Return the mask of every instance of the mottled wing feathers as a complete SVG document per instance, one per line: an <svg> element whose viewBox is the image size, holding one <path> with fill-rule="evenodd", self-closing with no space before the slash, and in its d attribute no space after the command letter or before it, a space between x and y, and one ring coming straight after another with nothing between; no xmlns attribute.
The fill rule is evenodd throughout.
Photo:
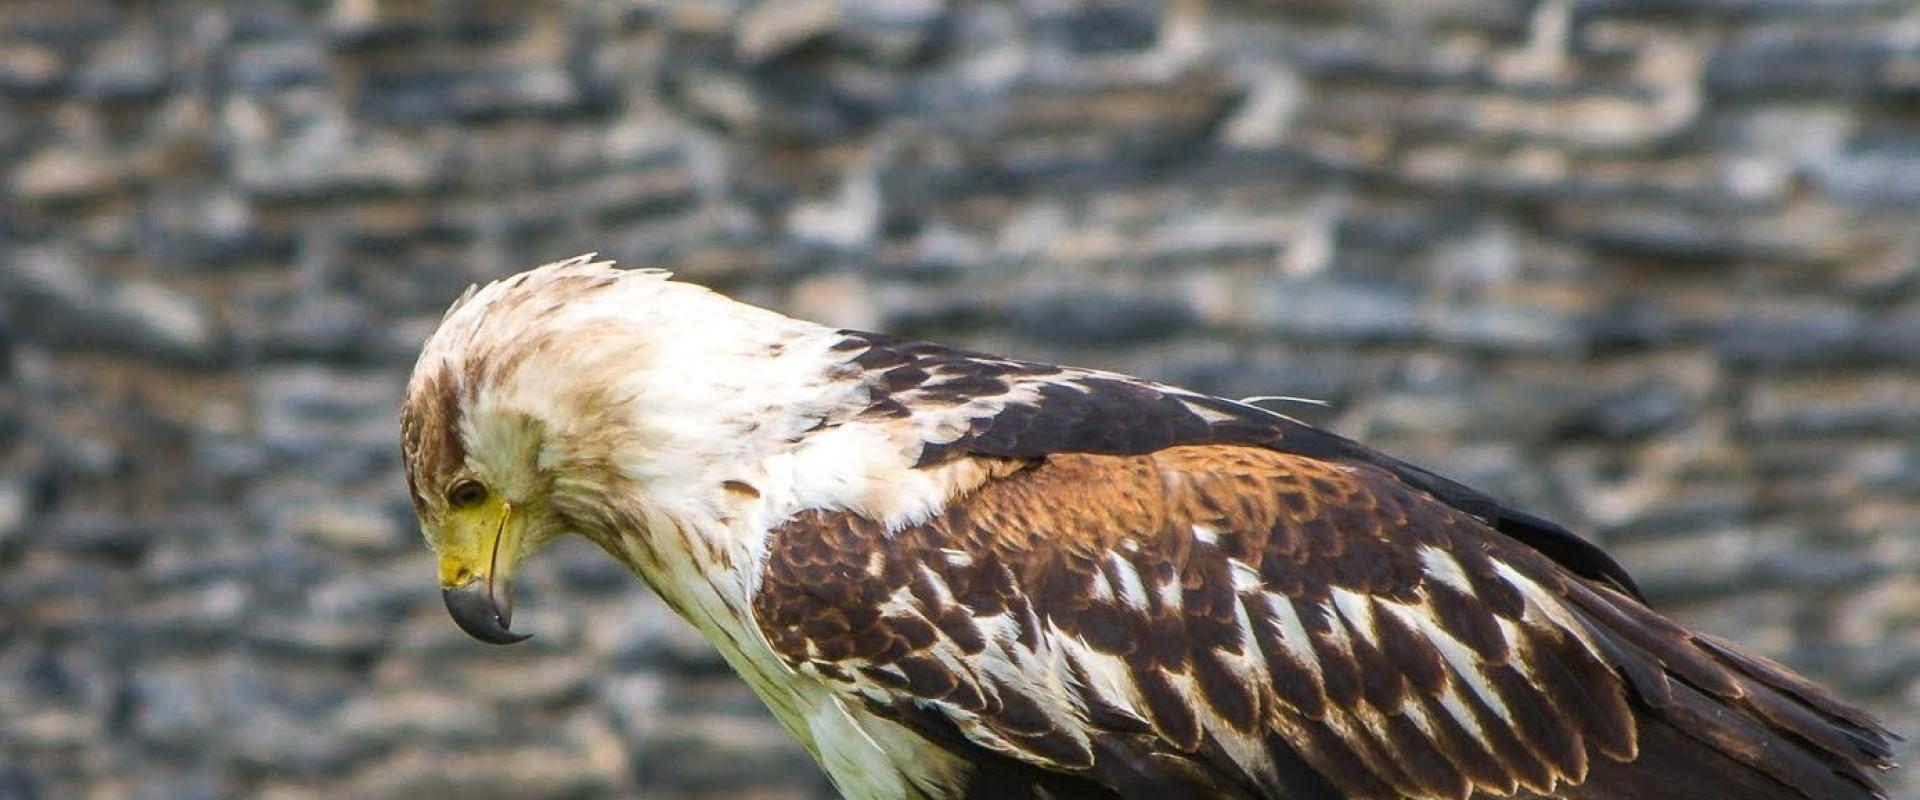
<svg viewBox="0 0 1920 800"><path fill-rule="evenodd" d="M1183 446L1140 455L1061 455L986 484L930 521L893 531L853 514L808 510L774 531L754 611L770 643L790 664L835 686L854 702L986 763L1025 765L1058 777L1056 796L1366 798L1504 796L1628 797L1640 774L1617 766L1645 757L1646 735L1686 751L1701 789L1761 787L1747 797L1870 797L1871 767L1885 760L1883 731L1782 669L1723 642L1690 635L1619 592L1574 577L1534 550L1495 533L1483 520L1410 487L1386 469L1241 446Z"/></svg>
<svg viewBox="0 0 1920 800"><path fill-rule="evenodd" d="M871 390L870 414L922 418L927 439L919 460L924 466L967 456L1037 458L1061 452L1135 456L1178 445L1233 444L1256 446L1330 461L1372 465L1540 551L1577 574L1611 584L1637 597L1639 592L1628 573L1604 552L1557 524L1507 506L1485 494L1342 437L1261 408L1112 373L1014 360L886 334L845 331L841 348Z"/></svg>

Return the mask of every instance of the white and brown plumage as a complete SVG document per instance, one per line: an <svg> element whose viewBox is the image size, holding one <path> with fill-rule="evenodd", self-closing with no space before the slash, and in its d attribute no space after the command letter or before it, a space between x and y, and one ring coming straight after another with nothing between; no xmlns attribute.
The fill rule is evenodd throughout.
<svg viewBox="0 0 1920 800"><path fill-rule="evenodd" d="M456 621L484 641L511 642L507 582L521 557L564 532L585 535L631 569L712 641L849 798L1805 798L1877 798L1890 735L1870 717L1782 667L1718 638L1688 631L1645 607L1621 567L1573 534L1455 483L1269 411L1116 374L1024 362L789 319L650 272L623 271L580 257L492 284L458 301L427 345L410 383L402 422L407 476Z"/></svg>

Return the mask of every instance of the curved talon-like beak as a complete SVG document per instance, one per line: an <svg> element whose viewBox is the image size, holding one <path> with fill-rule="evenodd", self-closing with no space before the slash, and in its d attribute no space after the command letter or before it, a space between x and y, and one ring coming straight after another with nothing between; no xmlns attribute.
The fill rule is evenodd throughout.
<svg viewBox="0 0 1920 800"><path fill-rule="evenodd" d="M508 629L511 621L511 607L510 590L504 585L498 587L508 598L504 609L497 603L488 581L476 578L461 586L442 589L443 598L450 615L460 629L472 637L482 642L499 645L513 644L530 638L531 634L515 633Z"/></svg>
<svg viewBox="0 0 1920 800"><path fill-rule="evenodd" d="M453 538L461 545L442 551L439 569L443 598L450 615L461 630L481 642L499 645L518 643L531 636L509 631L513 607L511 589L512 577L519 555L524 516L516 517L513 504L503 499L494 499L481 506L460 513L454 524L461 533Z"/></svg>

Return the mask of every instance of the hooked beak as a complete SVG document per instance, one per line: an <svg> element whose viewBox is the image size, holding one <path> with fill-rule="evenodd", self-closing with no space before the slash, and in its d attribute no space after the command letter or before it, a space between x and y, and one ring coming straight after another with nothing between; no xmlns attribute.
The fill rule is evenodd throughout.
<svg viewBox="0 0 1920 800"><path fill-rule="evenodd" d="M476 577L462 586L442 589L443 598L450 615L458 627L470 636L482 642L499 645L512 644L529 639L531 634L515 633L509 630L511 619L511 589L503 583L496 588L491 581ZM496 602L496 592L507 599L504 604Z"/></svg>
<svg viewBox="0 0 1920 800"><path fill-rule="evenodd" d="M521 525L514 524L512 504L502 500L497 503L497 522L493 525L492 535L477 543L484 547L484 559L465 560L449 555L442 557L440 568L443 600L452 619L461 630L480 642L499 645L513 644L530 638L530 634L515 633L509 630L512 614L511 576L518 556ZM477 561L485 567L469 567L465 565Z"/></svg>

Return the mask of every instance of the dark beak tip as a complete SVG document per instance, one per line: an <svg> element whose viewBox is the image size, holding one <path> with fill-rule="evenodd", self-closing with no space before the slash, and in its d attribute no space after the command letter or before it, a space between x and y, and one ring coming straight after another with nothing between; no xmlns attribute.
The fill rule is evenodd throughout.
<svg viewBox="0 0 1920 800"><path fill-rule="evenodd" d="M513 644L531 638L531 634L517 633L508 630L508 622L488 592L483 582L475 581L460 587L442 589L442 595L450 616L459 628L473 638L484 643L499 645Z"/></svg>

